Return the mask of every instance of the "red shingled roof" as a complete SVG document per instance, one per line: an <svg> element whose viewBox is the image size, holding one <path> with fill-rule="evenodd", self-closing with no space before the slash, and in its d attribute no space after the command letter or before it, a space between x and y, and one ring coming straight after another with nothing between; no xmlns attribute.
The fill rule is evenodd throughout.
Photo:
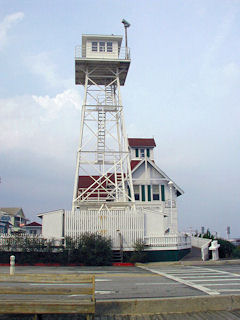
<svg viewBox="0 0 240 320"><path fill-rule="evenodd" d="M154 138L128 138L128 142L130 147L155 147L156 145Z"/></svg>
<svg viewBox="0 0 240 320"><path fill-rule="evenodd" d="M29 226L30 227L31 226L38 227L42 227L42 225L36 222L34 222L24 225L28 227Z"/></svg>
<svg viewBox="0 0 240 320"><path fill-rule="evenodd" d="M133 170L138 164L141 160L131 160L130 166L131 164L131 170Z"/></svg>

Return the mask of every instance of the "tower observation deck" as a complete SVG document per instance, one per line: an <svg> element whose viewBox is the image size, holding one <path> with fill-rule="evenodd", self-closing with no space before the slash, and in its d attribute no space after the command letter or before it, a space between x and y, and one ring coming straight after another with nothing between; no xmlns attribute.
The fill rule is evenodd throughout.
<svg viewBox="0 0 240 320"><path fill-rule="evenodd" d="M75 48L75 84L84 86L84 93L81 117L79 147L78 146L72 209L74 210L83 207L104 209L114 207L127 207L133 208L135 202L134 197L127 138L125 127L120 89L125 83L130 63L130 50L126 47L122 47L122 36L114 35L82 35L82 45Z"/></svg>

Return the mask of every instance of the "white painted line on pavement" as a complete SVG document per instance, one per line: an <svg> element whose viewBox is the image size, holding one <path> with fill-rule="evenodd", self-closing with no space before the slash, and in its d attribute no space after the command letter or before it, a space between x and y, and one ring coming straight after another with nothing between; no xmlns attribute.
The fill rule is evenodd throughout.
<svg viewBox="0 0 240 320"><path fill-rule="evenodd" d="M203 286L199 285L196 284L190 281L184 280L178 277L176 277L166 273L157 271L153 269L148 268L143 266L140 266L138 267L160 275L175 281L181 283L186 284L184 285L189 286L191 287L199 290L210 295L216 295L220 294L220 292L212 290Z"/></svg>
<svg viewBox="0 0 240 320"><path fill-rule="evenodd" d="M95 277L95 282L109 282L113 280L111 279L96 279Z"/></svg>
<svg viewBox="0 0 240 320"><path fill-rule="evenodd" d="M192 272L193 271L185 272L176 272L178 273L169 271L166 270L166 271L161 270L161 271L166 272L169 274L178 275L188 275L190 274L197 275L201 274L199 275L209 275L213 274L213 275L217 273L214 272L194 272L196 271Z"/></svg>
<svg viewBox="0 0 240 320"><path fill-rule="evenodd" d="M214 278L223 279L228 278L233 276L231 275L226 275L221 274L217 275L210 275L206 276L206 275L204 276L200 275L196 275L182 276L181 278L185 279L194 278L206 278L204 279L209 278ZM236 279L236 280L240 280L240 279Z"/></svg>
<svg viewBox="0 0 240 320"><path fill-rule="evenodd" d="M106 291L102 290L100 291L95 291L95 294L107 294L116 293L116 291Z"/></svg>
<svg viewBox="0 0 240 320"><path fill-rule="evenodd" d="M235 279L229 278L225 278L221 279L220 278L216 279L197 279L192 281L197 282L212 282L217 281L215 282L219 281L217 282L222 281L240 281L240 279L233 278Z"/></svg>
<svg viewBox="0 0 240 320"><path fill-rule="evenodd" d="M112 272L104 271L91 271L93 272L89 271L85 270L87 271L82 270L84 271L77 271L77 273L82 274L80 273L94 274L98 273L101 274L106 273L110 273Z"/></svg>
<svg viewBox="0 0 240 320"><path fill-rule="evenodd" d="M175 283L157 282L159 283L155 282L157 283L151 283L147 282L149 283L136 283L136 285L148 285L146 286L154 285L182 285L178 283L173 282Z"/></svg>
<svg viewBox="0 0 240 320"><path fill-rule="evenodd" d="M240 292L240 289L220 289L217 291L224 292Z"/></svg>
<svg viewBox="0 0 240 320"><path fill-rule="evenodd" d="M231 275L232 276L240 277L240 274L228 272L227 271L217 270L209 268L205 268L205 267L203 268L195 266L193 266L193 268L198 269L204 270L208 270L216 273L227 274Z"/></svg>
<svg viewBox="0 0 240 320"><path fill-rule="evenodd" d="M238 283L217 283L215 284L207 284L207 286L230 286L228 285L233 286L239 286L240 284Z"/></svg>

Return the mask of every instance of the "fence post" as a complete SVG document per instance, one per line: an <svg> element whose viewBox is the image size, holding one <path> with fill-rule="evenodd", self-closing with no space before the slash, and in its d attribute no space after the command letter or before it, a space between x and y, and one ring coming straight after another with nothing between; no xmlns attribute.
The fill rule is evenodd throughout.
<svg viewBox="0 0 240 320"><path fill-rule="evenodd" d="M11 256L10 257L10 275L14 275L15 271L15 256L13 255Z"/></svg>

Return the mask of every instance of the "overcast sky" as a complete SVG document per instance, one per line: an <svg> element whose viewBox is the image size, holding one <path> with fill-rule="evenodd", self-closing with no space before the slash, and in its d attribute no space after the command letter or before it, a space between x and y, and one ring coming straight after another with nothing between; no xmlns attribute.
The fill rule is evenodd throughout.
<svg viewBox="0 0 240 320"><path fill-rule="evenodd" d="M68 0L30 1L22 0L0 0L0 177L0 207L22 207L28 218L35 221L37 213L61 208L70 209L73 189L76 153L79 135L80 116L82 93L80 87L74 85L74 46L81 44L81 33L124 34L122 17L130 22L129 39L132 61L125 87L122 91L128 137L154 137L157 144L155 155L159 167L186 192L178 198L180 231L189 229L198 230L203 226L225 237L226 227L230 225L232 237L240 236L240 193L239 189L240 173L240 135L239 131L240 111L240 1L228 0L171 0L108 0Z"/></svg>

